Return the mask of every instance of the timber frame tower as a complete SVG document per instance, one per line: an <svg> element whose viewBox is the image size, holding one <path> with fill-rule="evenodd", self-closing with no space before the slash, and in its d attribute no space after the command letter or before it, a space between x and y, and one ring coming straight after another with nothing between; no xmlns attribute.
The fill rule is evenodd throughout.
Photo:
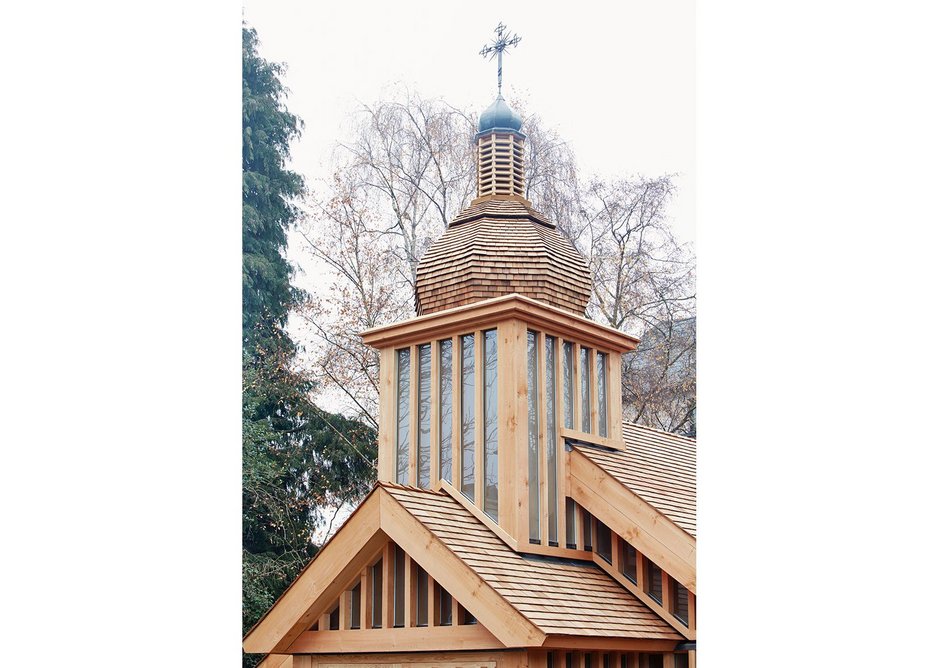
<svg viewBox="0 0 938 668"><path fill-rule="evenodd" d="M501 57L506 48L520 41L499 24L496 40L481 53L499 57L499 96L480 116L478 132L477 196L427 251L417 267L416 318L363 332L362 339L380 353L379 481L365 500L243 641L246 652L265 653L264 668L342 666L482 667L679 668L696 664L696 449L694 440L622 422L621 358L636 348L638 340L584 317L591 293L591 275L583 255L525 198L523 122L501 97Z"/></svg>

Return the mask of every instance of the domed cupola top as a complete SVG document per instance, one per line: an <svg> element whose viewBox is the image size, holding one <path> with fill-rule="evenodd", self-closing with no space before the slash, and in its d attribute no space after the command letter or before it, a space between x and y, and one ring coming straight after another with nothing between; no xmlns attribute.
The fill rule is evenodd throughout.
<svg viewBox="0 0 938 668"><path fill-rule="evenodd" d="M501 94L499 94L495 101L480 115L478 128L479 134L493 130L501 130L520 131L522 123L521 117L509 106Z"/></svg>

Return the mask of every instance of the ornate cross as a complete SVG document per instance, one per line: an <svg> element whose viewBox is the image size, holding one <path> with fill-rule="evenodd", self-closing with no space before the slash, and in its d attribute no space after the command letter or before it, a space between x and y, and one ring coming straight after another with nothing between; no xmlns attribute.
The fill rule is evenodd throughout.
<svg viewBox="0 0 938 668"><path fill-rule="evenodd" d="M506 33L506 27L500 22L495 30L497 38L490 44L484 46L480 52L480 55L487 56L491 59L497 54L498 62L498 94L501 95L502 81L502 54L508 47L516 45L521 39L519 36Z"/></svg>

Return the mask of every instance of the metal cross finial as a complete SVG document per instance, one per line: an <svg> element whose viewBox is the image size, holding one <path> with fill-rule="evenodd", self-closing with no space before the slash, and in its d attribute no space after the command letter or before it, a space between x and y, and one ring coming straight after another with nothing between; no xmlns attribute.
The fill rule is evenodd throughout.
<svg viewBox="0 0 938 668"><path fill-rule="evenodd" d="M521 39L519 36L506 33L506 27L500 22L495 30L497 37L491 44L484 46L479 54L483 56L489 56L489 60L497 54L498 62L498 94L501 95L502 81L502 54L508 47L516 45Z"/></svg>

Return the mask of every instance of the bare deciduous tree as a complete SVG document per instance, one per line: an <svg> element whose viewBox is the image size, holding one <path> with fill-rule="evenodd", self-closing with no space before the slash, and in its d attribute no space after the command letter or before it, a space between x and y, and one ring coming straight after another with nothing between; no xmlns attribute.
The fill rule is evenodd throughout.
<svg viewBox="0 0 938 668"><path fill-rule="evenodd" d="M334 180L318 189L303 233L308 250L333 282L303 309L315 347L315 364L330 386L345 395L348 411L377 425L377 355L360 342L359 331L413 316L416 265L425 250L475 194L474 116L436 100L427 100L408 92L363 109L351 140L336 147ZM590 317L646 339L640 352L625 359L623 393L627 418L660 428L687 433L694 420L694 349L696 342L695 316L694 257L672 237L666 211L674 190L672 176L582 180L568 144L535 115L527 115L523 125L526 136L526 196L566 234L586 256L594 275L594 293L589 308Z"/></svg>

